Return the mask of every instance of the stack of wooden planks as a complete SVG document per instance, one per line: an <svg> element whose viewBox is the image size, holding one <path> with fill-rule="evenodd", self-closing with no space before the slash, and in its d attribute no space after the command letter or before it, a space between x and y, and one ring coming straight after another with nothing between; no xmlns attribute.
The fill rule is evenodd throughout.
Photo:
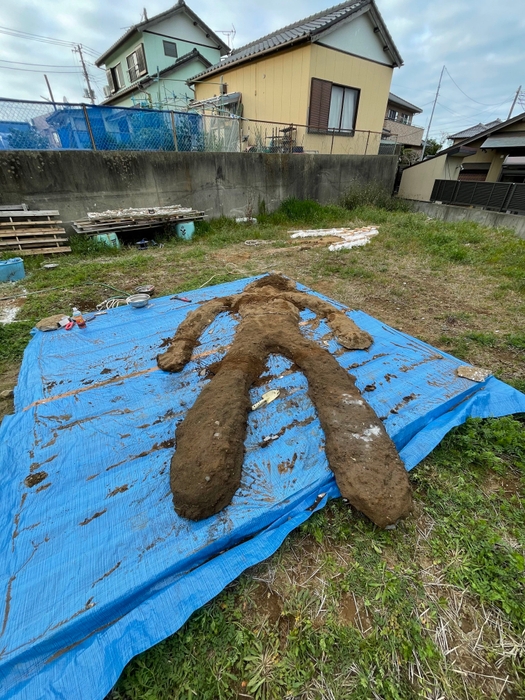
<svg viewBox="0 0 525 700"><path fill-rule="evenodd" d="M87 214L87 219L77 220L72 223L74 230L78 233L94 234L108 232L122 232L163 227L167 224L173 224L201 219L204 217L204 212L195 210L177 205L169 205L171 206L144 208L133 208L110 210L103 212L91 212Z"/></svg>
<svg viewBox="0 0 525 700"><path fill-rule="evenodd" d="M64 228L58 225L63 223L55 217L59 216L59 210L39 210L35 211L29 210L25 204L19 205L0 205L0 253L7 252L15 252L19 255L57 254L71 251Z"/></svg>

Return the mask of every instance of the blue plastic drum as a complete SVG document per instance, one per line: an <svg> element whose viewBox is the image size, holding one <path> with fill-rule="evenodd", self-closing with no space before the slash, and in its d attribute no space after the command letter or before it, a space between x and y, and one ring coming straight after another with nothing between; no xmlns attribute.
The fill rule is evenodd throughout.
<svg viewBox="0 0 525 700"><path fill-rule="evenodd" d="M179 238L186 240L191 240L195 231L195 226L193 221L188 221L190 222L185 222L176 224L176 233Z"/></svg>
<svg viewBox="0 0 525 700"><path fill-rule="evenodd" d="M16 281L25 278L25 273L24 264L22 258L18 257L0 261L0 282Z"/></svg>

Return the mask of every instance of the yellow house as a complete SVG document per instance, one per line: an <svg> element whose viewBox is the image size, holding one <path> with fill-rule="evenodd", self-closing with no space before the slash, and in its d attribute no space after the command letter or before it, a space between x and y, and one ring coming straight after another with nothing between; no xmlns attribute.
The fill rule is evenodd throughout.
<svg viewBox="0 0 525 700"><path fill-rule="evenodd" d="M279 30L232 52L227 58L196 75L188 81L195 89L195 109L205 109L226 102L228 95L242 104L243 130L243 150L286 152L310 152L344 154L378 154L393 70L402 65L402 60L373 0L350 0Z"/></svg>
<svg viewBox="0 0 525 700"><path fill-rule="evenodd" d="M470 186L454 187L455 183L525 183L525 112L504 122L494 122L491 126L469 138L457 141L450 147L441 151L433 157L408 167L403 172L398 193L400 197L421 201L436 201L498 208L506 202L499 201L506 188L485 188ZM485 190L488 198L485 202Z"/></svg>

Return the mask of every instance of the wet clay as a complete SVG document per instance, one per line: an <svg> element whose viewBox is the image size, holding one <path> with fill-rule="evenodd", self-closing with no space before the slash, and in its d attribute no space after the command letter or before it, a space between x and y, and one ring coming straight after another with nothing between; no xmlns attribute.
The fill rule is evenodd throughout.
<svg viewBox="0 0 525 700"><path fill-rule="evenodd" d="M198 521L217 513L229 503L240 484L247 420L250 409L249 389L263 372L269 355L273 353L283 355L296 364L308 380L308 393L315 407L325 435L327 458L343 497L382 528L409 514L412 503L411 490L406 471L382 423L355 386L355 380L328 351L302 335L299 328L300 310L309 309L326 320L341 345L348 349L366 349L373 343L372 337L334 306L314 296L297 291L293 282L279 275L269 275L247 286L243 293L217 299L204 303L181 323L167 351L157 357L159 368L172 372L180 371L189 360L201 334L219 313L227 311L238 313L240 317L233 342L223 359L211 367L212 379L202 391L176 432L176 451L171 461L170 483L176 512L183 517Z"/></svg>

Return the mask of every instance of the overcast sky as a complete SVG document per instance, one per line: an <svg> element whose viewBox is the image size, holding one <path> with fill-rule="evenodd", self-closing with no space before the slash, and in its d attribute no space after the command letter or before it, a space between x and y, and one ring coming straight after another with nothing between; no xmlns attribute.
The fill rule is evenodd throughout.
<svg viewBox="0 0 525 700"><path fill-rule="evenodd" d="M437 138L477 123L507 117L517 88L522 84L524 92L513 113L525 112L525 0L506 0L498 4L491 0L375 0L404 61L404 66L394 71L391 91L424 109L414 122L422 126L427 126L442 66L446 67L430 135ZM0 18L0 97L38 100L49 95L43 73L47 74L56 100L60 102L65 95L70 102L83 101L84 84L78 58L68 43L80 43L85 47L89 70L100 101L105 80L104 72L94 66L94 59L108 48L129 26L140 21L144 4L150 17L169 8L171 0L128 0L124 2L101 0L3 0ZM329 0L305 0L301 3L286 3L281 0L188 0L188 5L215 31L236 29L235 48L277 29L331 6ZM6 28L51 38L67 43L51 43L5 34Z"/></svg>

